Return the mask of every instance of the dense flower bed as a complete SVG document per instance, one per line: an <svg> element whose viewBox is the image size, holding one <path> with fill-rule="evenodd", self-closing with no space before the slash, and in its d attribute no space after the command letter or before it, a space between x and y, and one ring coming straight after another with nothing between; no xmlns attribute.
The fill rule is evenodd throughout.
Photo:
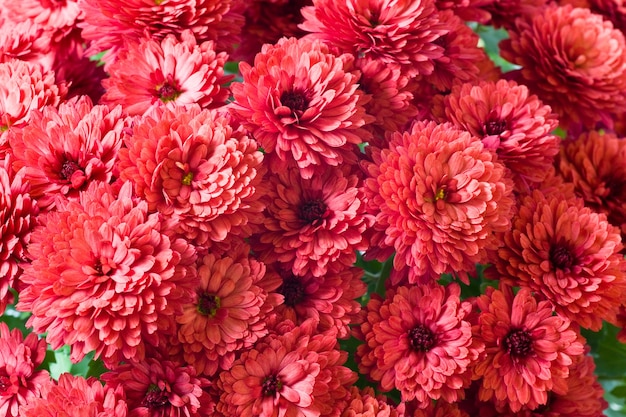
<svg viewBox="0 0 626 417"><path fill-rule="evenodd" d="M76 417L252 417L601 416L608 406L604 388L610 389L613 413L626 390L626 265L623 242L626 230L626 11L618 0L166 0L0 0L0 313L0 415L15 417L71 416ZM495 49L493 33L506 35Z"/></svg>

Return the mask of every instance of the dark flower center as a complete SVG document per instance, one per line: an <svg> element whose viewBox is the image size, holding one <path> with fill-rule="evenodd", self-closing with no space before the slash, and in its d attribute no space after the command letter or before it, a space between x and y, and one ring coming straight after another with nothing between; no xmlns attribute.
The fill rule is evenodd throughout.
<svg viewBox="0 0 626 417"><path fill-rule="evenodd" d="M507 122L503 120L495 120L491 121L488 121L484 124L483 129L485 135L499 135L503 133L507 128Z"/></svg>
<svg viewBox="0 0 626 417"><path fill-rule="evenodd" d="M284 279L282 284L278 291L278 292L284 296L284 304L288 306L293 307L300 303L303 299L305 295L304 287L301 282L296 276L291 276Z"/></svg>
<svg viewBox="0 0 626 417"><path fill-rule="evenodd" d="M70 179L73 173L81 169L80 165L73 161L65 160L67 161L64 161L61 167L60 175L62 179L66 180Z"/></svg>
<svg viewBox="0 0 626 417"><path fill-rule="evenodd" d="M557 246L550 249L550 260L555 268L563 270L569 268L573 265L575 260L573 255L567 247L561 246Z"/></svg>
<svg viewBox="0 0 626 417"><path fill-rule="evenodd" d="M292 91L287 91L282 93L280 100L282 104L290 109L295 112L301 112L307 109L308 105L308 101L304 94L300 92Z"/></svg>
<svg viewBox="0 0 626 417"><path fill-rule="evenodd" d="M521 358L528 356L532 351L532 340L529 333L526 330L517 329L509 332L503 342L503 347L511 356Z"/></svg>
<svg viewBox="0 0 626 417"><path fill-rule="evenodd" d="M160 389L157 385L151 383L141 405L150 409L155 409L160 408L168 404L169 400L167 394Z"/></svg>
<svg viewBox="0 0 626 417"><path fill-rule="evenodd" d="M213 317L216 313L219 308L221 303L220 298L214 295L206 293L201 293L203 294L199 294L199 298L197 306L197 311L202 314Z"/></svg>
<svg viewBox="0 0 626 417"><path fill-rule="evenodd" d="M326 212L327 208L326 204L320 199L316 199L314 200L306 201L299 206L299 215L300 219L308 223L312 223L316 221L321 220Z"/></svg>
<svg viewBox="0 0 626 417"><path fill-rule="evenodd" d="M181 93L173 83L169 82L165 82L164 84L160 86L157 90L157 95L161 101L166 102L175 100Z"/></svg>
<svg viewBox="0 0 626 417"><path fill-rule="evenodd" d="M282 388L282 384L276 375L268 376L264 381L262 385L262 392L263 396L274 396Z"/></svg>
<svg viewBox="0 0 626 417"><path fill-rule="evenodd" d="M408 332L409 343L413 350L417 352L426 352L433 348L436 343L436 339L435 335L430 328L420 324L415 327Z"/></svg>
<svg viewBox="0 0 626 417"><path fill-rule="evenodd" d="M0 397L7 393L12 384L11 383L10 378L4 375L0 375Z"/></svg>

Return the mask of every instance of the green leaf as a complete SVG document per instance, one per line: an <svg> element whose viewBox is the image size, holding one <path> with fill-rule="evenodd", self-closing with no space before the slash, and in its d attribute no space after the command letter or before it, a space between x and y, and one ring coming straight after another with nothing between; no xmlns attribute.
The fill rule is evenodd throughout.
<svg viewBox="0 0 626 417"><path fill-rule="evenodd" d="M619 342L616 338L619 329L612 325L606 323L601 332L596 333L598 338L597 343L593 342L598 346L596 350L592 352L596 365L596 374L601 378L622 378L626 373L626 345ZM587 333L589 336L593 336Z"/></svg>

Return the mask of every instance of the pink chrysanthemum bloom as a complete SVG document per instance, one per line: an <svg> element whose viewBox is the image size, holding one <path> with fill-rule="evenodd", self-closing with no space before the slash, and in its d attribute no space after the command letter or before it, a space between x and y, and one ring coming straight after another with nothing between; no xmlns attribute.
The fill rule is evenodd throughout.
<svg viewBox="0 0 626 417"><path fill-rule="evenodd" d="M611 224L620 228L623 237L626 237L626 141L611 133L602 133L595 130L581 134L576 140L566 140L561 148L555 164L558 173L565 181L574 184L576 194L584 200L586 206L594 210L605 214Z"/></svg>
<svg viewBox="0 0 626 417"><path fill-rule="evenodd" d="M341 417L398 417L402 415L391 402L389 402L383 397L377 397L372 387L367 387L363 389L359 389L356 387L352 387L350 401L347 407L341 412Z"/></svg>
<svg viewBox="0 0 626 417"><path fill-rule="evenodd" d="M82 29L82 35L90 45L87 53L91 55L106 51L103 58L108 65L115 60L118 53L128 41L138 41L146 36L159 41L170 34L178 35L186 29L191 30L199 43L210 40L219 42L218 50L224 50L238 41L238 37L244 22L243 16L236 13L231 13L231 8L236 2L232 0L169 0L165 1L143 0L126 0L121 8L120 0L81 0L80 5L82 9L84 20L77 25Z"/></svg>
<svg viewBox="0 0 626 417"><path fill-rule="evenodd" d="M103 387L102 383L95 378L86 379L80 376L74 376L68 373L64 373L59 378L58 382L51 382L42 387L42 398L33 398L20 408L20 417L105 417L126 417L128 412L125 398L125 393L121 388L115 389L108 387Z"/></svg>
<svg viewBox="0 0 626 417"><path fill-rule="evenodd" d="M243 78L243 83L232 83L231 88L235 100L230 109L256 139L269 157L272 170L282 171L290 161L295 161L303 178L310 178L325 171L327 167L356 162L355 146L369 139L370 133L362 127L375 119L366 114L363 105L369 100L358 88L359 72L353 68L351 57L344 55L336 57L323 42L293 38L283 38L275 45L264 45L261 53L257 54L253 67L243 61L239 67Z"/></svg>
<svg viewBox="0 0 626 417"><path fill-rule="evenodd" d="M482 6L483 10L489 13L491 17L488 23L497 28L503 27L507 29L514 28L516 18L524 16L529 18L536 13L541 13L541 9L548 3L548 0L493 0ZM565 2L561 1L558 3L562 4Z"/></svg>
<svg viewBox="0 0 626 417"><path fill-rule="evenodd" d="M562 396L566 391L565 379L569 376L569 367L577 357L583 354L584 348L577 333L572 328L569 320L555 314L549 301L537 301L528 288L523 288L515 295L510 287L502 286L499 291L490 286L485 293L476 300L476 304L480 311L473 329L474 337L485 345L485 354L481 356L473 368L474 378L480 380L479 400L484 401L494 401L501 406L508 405L512 411L517 412L524 406L533 409L546 404L550 391Z"/></svg>
<svg viewBox="0 0 626 417"><path fill-rule="evenodd" d="M380 61L385 64L401 64L403 74L409 76L432 74L434 59L441 57L443 50L437 43L438 38L445 33L445 29L439 22L434 0L413 1L365 0L336 1L332 0L313 0L313 6L303 7L302 12L305 21L299 27L311 34L306 37L322 40L343 52L352 54L356 57L365 57Z"/></svg>
<svg viewBox="0 0 626 417"><path fill-rule="evenodd" d="M382 246L395 249L394 267L399 270L406 266L410 268L409 282L427 281L443 273L475 271L475 263L485 260L485 249L498 246L494 232L508 231L513 203L511 182L505 176L505 168L478 139L448 123L443 124L416 122L408 132L395 132L390 137L388 149L372 149L373 162L364 162L368 177L364 180L369 212L376 215L372 241Z"/></svg>
<svg viewBox="0 0 626 417"><path fill-rule="evenodd" d="M216 408L223 416L258 417L272 417L295 416L322 417L338 416L347 404L350 386L356 381L356 375L343 365L348 355L336 349L337 344L336 335L330 334L318 334L311 336L297 328L279 336L269 336L250 350L244 351L231 369L220 374L218 385L222 394Z"/></svg>
<svg viewBox="0 0 626 417"><path fill-rule="evenodd" d="M6 305L13 301L12 295L9 291L9 287L15 287L15 281L22 272L23 268L22 264L28 261L26 251L30 238L30 233L38 213L38 208L29 193L30 185L24 180L24 170L15 172L11 165L12 158L8 155L0 161L0 314L5 311Z"/></svg>
<svg viewBox="0 0 626 417"><path fill-rule="evenodd" d="M51 46L52 38L52 34L43 27L32 20L26 20L21 22L3 21L0 27L0 62L6 62L15 59L41 64L43 71L51 69L51 64L54 59L53 52Z"/></svg>
<svg viewBox="0 0 626 417"><path fill-rule="evenodd" d="M377 119L364 127L373 132L373 137L368 144L382 146L382 139L387 131L393 132L403 130L410 120L417 116L418 110L412 103L414 96L415 83L408 77L403 74L399 65L390 65L374 60L365 58L358 61L356 65L362 73L360 81L360 88L366 93L371 96L371 100L365 104L366 113L373 116Z"/></svg>
<svg viewBox="0 0 626 417"><path fill-rule="evenodd" d="M39 64L26 62L16 59L11 59L5 62L0 63L0 146L5 147L6 131L13 126L21 126L29 122L31 113L35 109L40 110L47 106L55 106L59 104L65 93L65 89L55 84L55 75L52 71L43 72Z"/></svg>
<svg viewBox="0 0 626 417"><path fill-rule="evenodd" d="M440 121L447 121L481 139L486 148L496 153L499 160L510 170L517 191L528 191L530 187L544 180L550 167L554 161L554 156L558 153L561 139L551 133L558 125L558 121L549 106L545 105L535 96L530 94L526 86L518 85L513 81L500 80L496 82L481 82L477 84L467 83L453 87L451 93L443 98L442 108L434 111Z"/></svg>
<svg viewBox="0 0 626 417"><path fill-rule="evenodd" d="M330 272L336 272L352 265L356 260L356 250L365 250L368 245L362 234L372 223L373 218L365 213L364 197L358 177L353 174L344 174L341 168L329 168L322 174L309 179L303 179L296 168L292 167L281 172L267 176L266 215L263 229L255 237L252 247L262 261L269 264L277 261L290 268L295 275L303 275L309 273L319 278Z"/></svg>
<svg viewBox="0 0 626 417"><path fill-rule="evenodd" d="M66 344L71 346L71 359L76 362L95 349L95 358L102 357L106 364L115 364L122 360L142 360L147 344L157 344L159 334L175 331L174 315L182 311L182 305L189 301L195 282L195 251L184 239L171 239L163 232L159 214L148 214L147 203L134 197L131 183L125 182L117 194L107 183L94 183L80 195L79 201L70 201L40 217L42 225L34 229L29 247L29 254L33 261L26 267L21 279L24 284L17 307L21 311L31 311L32 315L27 322L38 333L47 332L46 340L54 350Z"/></svg>
<svg viewBox="0 0 626 417"><path fill-rule="evenodd" d="M50 31L60 31L64 32L73 28L80 17L81 13L81 9L78 1L72 0L20 0L19 2L9 1L2 1L3 15L9 20L17 23L30 20L40 25Z"/></svg>
<svg viewBox="0 0 626 417"><path fill-rule="evenodd" d="M45 358L46 350L46 341L38 338L37 334L31 332L25 339L19 329L10 330L3 321L0 325L0 415L11 417L18 417L22 406L33 399L41 396L41 389L51 378L46 370L36 370Z"/></svg>
<svg viewBox="0 0 626 417"><path fill-rule="evenodd" d="M367 288L361 278L363 274L363 269L349 267L337 272L329 272L321 276L315 276L309 273L300 276L294 275L290 269L286 270L278 267L278 273L281 278L281 283L276 292L284 297L282 303L272 311L282 318L299 325L310 319L314 319L317 323L317 332L333 331L340 338L347 338L350 333L349 325L355 323L361 308L360 303L356 300L365 294Z"/></svg>
<svg viewBox="0 0 626 417"><path fill-rule="evenodd" d="M615 322L619 306L626 301L626 262L620 252L623 248L619 231L616 227L609 224L605 216L583 206L581 201L570 201L557 195L546 197L537 190L522 200L518 212L514 218L512 230L504 234L503 245L492 260L503 280L513 285L527 287L552 302L557 313L585 328L600 330L604 321Z"/></svg>
<svg viewBox="0 0 626 417"><path fill-rule="evenodd" d="M400 391L402 401L418 400L420 408L426 408L432 399L454 402L463 397L463 389L470 385L470 367L478 357L484 347L472 337L472 324L467 320L472 308L469 302L460 300L460 287L455 283L444 286L432 283L418 286L402 286L387 292L385 300L374 293L367 306L367 314L365 320L355 334L366 343L356 348L360 372L379 382L382 391L389 391L395 388Z"/></svg>
<svg viewBox="0 0 626 417"><path fill-rule="evenodd" d="M169 360L161 361L151 357L141 361L118 366L112 371L103 374L101 378L106 383L104 388L115 389L122 389L125 394L130 417L208 417L213 415L214 404L206 390L210 383L206 378L197 377L195 369L191 366L182 366Z"/></svg>
<svg viewBox="0 0 626 417"><path fill-rule="evenodd" d="M611 126L611 114L626 111L626 47L624 35L608 21L584 8L560 7L553 4L516 21L515 28L508 31L510 38L500 42L501 56L509 61L522 67L519 71L520 81L557 113L562 124L567 127L578 123L593 130L598 122Z"/></svg>
<svg viewBox="0 0 626 417"><path fill-rule="evenodd" d="M109 182L111 179L118 152L122 144L121 135L128 122L122 115L121 108L110 109L103 105L93 105L88 97L83 96L74 100L62 103L59 107L47 106L41 111L33 112L30 123L22 129L11 130L8 136L12 151L15 158L14 166L18 168L25 167L25 179L31 183L31 194L41 208L48 209L53 207L58 195L77 199L79 191L86 189L90 182L95 181Z"/></svg>
<svg viewBox="0 0 626 417"><path fill-rule="evenodd" d="M228 369L234 360L236 351L249 348L261 337L267 335L263 314L266 310L262 307L269 295L258 285L265 272L265 265L246 256L237 257L223 256L219 258L209 252L197 265L199 280L191 303L184 306L182 315L175 318L179 324L178 338L183 347L186 362L192 365L199 374L212 375L219 369Z"/></svg>
<svg viewBox="0 0 626 417"><path fill-rule="evenodd" d="M442 401L430 402L426 408L420 408L418 403L416 401L404 402L397 407L401 417L468 417L472 416L459 407L459 403L449 403ZM481 417L497 417L495 416L487 416L480 414Z"/></svg>
<svg viewBox="0 0 626 417"><path fill-rule="evenodd" d="M119 53L116 61L107 68L110 77L102 81L106 91L101 101L110 105L121 104L125 112L131 115L143 115L153 107L164 106L172 109L177 106L191 106L197 103L201 108L217 107L224 104L229 94L228 90L221 87L232 78L224 75L223 66L227 59L227 53L215 53L214 42L208 41L198 44L191 31L187 30L180 34L180 40L174 35L169 35L160 41L147 37L135 42L129 42Z"/></svg>
<svg viewBox="0 0 626 417"><path fill-rule="evenodd" d="M262 164L263 156L257 147L256 141L245 134L243 128L233 125L228 114L222 115L215 110L200 110L197 106L189 109L177 107L172 110L158 109L135 122L130 134L124 136L125 148L120 150L118 167L121 179L133 182L137 194L147 200L150 211L157 210L173 218L177 231L198 244L207 245L210 241L223 242L229 234L247 237L252 233L252 226L263 221L261 214L264 207L260 201L258 192L264 171Z"/></svg>

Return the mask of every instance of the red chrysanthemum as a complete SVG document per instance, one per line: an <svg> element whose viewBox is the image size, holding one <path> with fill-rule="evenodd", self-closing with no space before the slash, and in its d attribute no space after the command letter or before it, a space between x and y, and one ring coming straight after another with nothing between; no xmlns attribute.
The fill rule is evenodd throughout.
<svg viewBox="0 0 626 417"><path fill-rule="evenodd" d="M215 53L214 42L208 41L198 44L191 31L187 30L179 34L180 40L175 35L169 35L160 41L147 37L135 42L129 42L119 53L116 61L107 68L110 77L102 81L106 91L101 101L110 105L121 104L125 112L131 115L141 115L147 113L152 107L163 106L171 109L177 106L190 106L197 104L204 108L217 107L225 103L229 94L228 90L222 87L231 77L224 76L223 66L227 59L227 53Z"/></svg>
<svg viewBox="0 0 626 417"><path fill-rule="evenodd" d="M626 48L624 35L608 21L586 9L552 4L516 21L515 28L509 31L510 38L500 43L502 57L522 67L519 74L523 83L546 104L550 105L559 116L561 123L566 126L579 123L588 128L595 128L598 122L611 126L611 113L626 112Z"/></svg>
<svg viewBox="0 0 626 417"><path fill-rule="evenodd" d="M341 417L398 417L404 415L398 411L392 403L381 397L377 397L372 387L367 387L363 389L359 389L356 387L351 387L351 397L348 406L341 412Z"/></svg>
<svg viewBox="0 0 626 417"><path fill-rule="evenodd" d="M395 388L399 390L403 401L418 400L420 408L426 408L432 399L454 402L463 397L463 389L470 385L470 367L482 351L482 345L473 339L471 324L467 319L472 309L470 302L460 300L460 287L454 283L444 287L437 284L398 287L387 292L385 300L374 294L367 306L367 317L356 334L367 343L358 347L359 370L379 383L383 392Z"/></svg>
<svg viewBox="0 0 626 417"><path fill-rule="evenodd" d="M403 402L398 407L401 417L470 417L471 415L459 408L459 403L449 403L441 401L433 402L429 403L428 407L424 408L419 408L419 404L414 401L409 402ZM494 416L485 416L481 413L479 417L496 417Z"/></svg>
<svg viewBox="0 0 626 417"><path fill-rule="evenodd" d="M9 330L8 326L3 321L0 325L0 415L11 417L18 417L22 406L29 401L40 396L42 387L51 380L48 372L44 370L36 370L43 361L46 353L46 341L38 338L37 334L31 332L25 339L19 329Z"/></svg>
<svg viewBox="0 0 626 417"><path fill-rule="evenodd" d="M27 262L26 249L30 239L30 233L38 213L38 208L29 193L30 185L24 180L24 170L15 172L11 165L12 158L8 155L0 161L0 314L5 311L6 305L12 301L12 295L9 291L9 287L15 287L15 281L19 276L23 269L22 263Z"/></svg>
<svg viewBox="0 0 626 417"><path fill-rule="evenodd" d="M206 378L197 377L195 369L190 366L183 366L167 360L163 361L152 358L129 364L124 364L102 375L102 379L106 383L105 387L111 389L122 389L126 396L129 411L128 417L208 417L213 415L214 405L210 396L206 390L210 383Z"/></svg>
<svg viewBox="0 0 626 417"><path fill-rule="evenodd" d="M569 140L563 143L555 164L558 173L565 181L574 185L576 194L582 198L587 206L594 210L605 214L611 224L620 228L623 237L626 237L626 141L611 133L602 133L595 130L581 134L576 140Z"/></svg>
<svg viewBox="0 0 626 417"><path fill-rule="evenodd" d="M252 247L262 261L268 263L279 262L290 268L295 275L311 274L319 278L330 272L340 271L352 265L356 260L356 250L366 250L367 242L363 237L364 230L372 224L372 217L365 213L364 195L359 187L360 183L356 175L345 175L341 168L329 168L322 174L309 179L303 179L296 168L292 167L276 174L272 174L267 176L266 217L263 228L255 238Z"/></svg>
<svg viewBox="0 0 626 417"><path fill-rule="evenodd" d="M27 62L16 59L11 59L5 62L0 63L0 146L5 146L6 137L5 132L13 126L19 127L29 122L31 113L35 109L40 110L47 106L55 106L59 104L65 93L65 89L58 86L55 82L55 75L52 71L43 72L39 64Z"/></svg>
<svg viewBox="0 0 626 417"><path fill-rule="evenodd" d="M324 417L337 416L347 405L349 394L348 387L356 381L356 375L343 365L348 355L336 349L337 344L336 334L319 334L311 336L297 328L280 336L269 336L253 348L244 352L228 371L222 373L218 382L221 394L217 409L224 416L257 417L284 417L293 416Z"/></svg>
<svg viewBox="0 0 626 417"><path fill-rule="evenodd" d="M138 41L146 36L159 41L170 34L178 35L189 28L199 43L210 40L218 41L218 50L228 49L236 42L244 22L243 16L232 12L233 0L124 0L82 0L80 4L83 12L84 20L77 25L82 28L82 35L90 44L88 54L95 54L106 51L103 58L108 65L115 60L118 52L129 41Z"/></svg>
<svg viewBox="0 0 626 417"><path fill-rule="evenodd" d="M3 21L0 27L0 62L6 62L15 59L40 64L43 69L50 70L52 62L54 58L51 46L52 38L52 34L39 24L31 20L19 21L21 22Z"/></svg>
<svg viewBox="0 0 626 417"><path fill-rule="evenodd" d="M356 57L365 57L380 61L385 64L401 64L403 74L409 76L431 74L434 69L433 60L442 56L443 49L437 43L438 38L445 33L445 29L439 22L434 0L415 1L361 0L336 1L332 0L313 0L313 6L303 7L302 12L305 21L299 27L311 34L306 37L322 40L343 52L350 53Z"/></svg>
<svg viewBox="0 0 626 417"><path fill-rule="evenodd" d="M194 367L199 374L214 375L218 369L229 369L235 358L235 351L250 347L261 337L268 333L263 318L265 311L263 306L269 294L258 284L265 273L264 264L244 256L227 255L217 257L209 253L198 264L199 282L195 289L195 293L191 303L184 306L182 315L175 318L179 324L178 338L182 345L186 361Z"/></svg>
<svg viewBox="0 0 626 417"><path fill-rule="evenodd" d="M195 283L195 252L184 239L171 239L162 232L161 217L157 214L148 214L147 203L133 197L131 183L123 183L118 194L108 184L94 183L80 195L80 200L67 202L57 210L40 217L42 225L34 229L29 247L29 256L34 260L25 269L21 279L26 287L21 291L17 309L33 312L27 323L38 333L47 332L46 340L54 350L66 344L71 346L71 358L76 362L95 349L95 358L102 357L106 364L115 364L121 360L140 360L144 357L146 344L157 344L159 334L175 331L174 315L182 310L182 304L187 303Z"/></svg>
<svg viewBox="0 0 626 417"><path fill-rule="evenodd" d="M41 111L33 112L30 123L22 129L11 130L8 135L12 151L15 157L14 167L18 168L25 167L25 179L31 183L31 194L41 208L52 208L58 195L76 199L80 190L85 190L91 181L110 181L118 152L122 144L121 135L124 128L129 123L122 117L121 108L111 109L103 105L94 106L88 97L80 98L62 103L59 107L47 106Z"/></svg>
<svg viewBox="0 0 626 417"><path fill-rule="evenodd" d="M18 23L27 20L31 20L45 28L49 31L67 31L74 27L80 17L81 9L78 1L72 0L20 0L19 2L7 1L3 1L2 5L4 15L9 20Z"/></svg>
<svg viewBox="0 0 626 417"><path fill-rule="evenodd" d="M283 297L283 302L272 311L278 316L277 320L289 320L298 326L311 319L317 323L317 332L333 331L340 338L347 338L350 333L349 325L356 322L358 314L361 310L361 306L357 299L364 295L367 288L362 280L363 270L349 267L337 272L328 272L322 276L315 276L310 273L306 273L301 276L296 275L289 269L285 270L279 267L277 269L281 279L280 287L275 291Z"/></svg>
<svg viewBox="0 0 626 417"><path fill-rule="evenodd" d="M479 397L481 401L494 401L501 406L508 405L512 411L519 411L524 406L533 409L546 404L550 391L562 396L567 390L565 381L569 374L569 367L584 350L578 334L572 328L569 320L555 314L549 301L537 301L528 288L523 288L515 295L510 287L502 286L499 291L489 286L486 293L475 300L480 312L473 328L474 337L485 345L485 354L480 357L473 369L474 377L480 381Z"/></svg>
<svg viewBox="0 0 626 417"><path fill-rule="evenodd" d="M417 122L409 131L390 135L388 149L374 149L372 153L373 161L364 163L369 177L365 181L369 212L377 216L372 244L395 249L394 267L398 270L410 266L409 282L428 280L442 273L475 271L475 263L485 260L485 249L498 244L494 232L507 230L510 226L512 185L505 175L505 169L483 145L479 139L448 124Z"/></svg>
<svg viewBox="0 0 626 417"><path fill-rule="evenodd" d="M126 417L128 412L125 398L125 394L121 387L114 389L110 387L103 387L102 383L95 378L86 379L82 377L64 373L59 378L58 382L51 382L43 387L41 398L30 399L20 410L20 417L105 417Z"/></svg>
<svg viewBox="0 0 626 417"><path fill-rule="evenodd" d="M623 0L560 0L558 4L570 4L574 7L589 8L593 13L601 15L606 19L611 21L616 29L620 29L623 33L626 29L626 6Z"/></svg>
<svg viewBox="0 0 626 417"><path fill-rule="evenodd" d="M514 28L515 21L518 17L525 16L529 18L538 13L541 13L542 8L548 3L548 0L492 0L480 7L491 15L491 19L487 22L496 28L502 28L510 29ZM563 3L563 0L558 3Z"/></svg>
<svg viewBox="0 0 626 417"><path fill-rule="evenodd" d="M544 104L535 96L530 94L526 86L518 85L512 81L501 80L497 82L481 82L477 85L469 83L455 86L449 95L443 97L443 108L435 111L440 121L447 121L481 139L485 147L498 155L498 159L509 169L513 177L517 191L528 191L531 186L544 180L556 154L558 153L561 139L551 133L557 127L558 122L550 107Z"/></svg>
<svg viewBox="0 0 626 417"><path fill-rule="evenodd" d="M189 108L177 107L172 110L158 109L135 122L131 133L123 137L127 148L120 149L118 166L121 179L133 182L136 193L146 199L150 210L157 210L174 219L173 223L178 231L196 243L206 245L211 241L222 242L230 234L246 237L252 233L252 225L262 222L261 213L264 207L259 198L258 190L264 171L262 165L263 155L258 149L255 141L244 133L244 129L233 125L228 114L222 116L215 110L201 110L197 107Z"/></svg>
<svg viewBox="0 0 626 417"><path fill-rule="evenodd" d="M605 216L583 206L580 200L572 202L558 196L546 196L535 190L531 195L524 198L513 222L513 229L503 236L504 243L493 260L502 278L512 285L526 286L551 301L558 313L585 328L600 330L603 320L615 322L619 306L626 301L626 262L620 252L623 247L618 229L608 223Z"/></svg>
<svg viewBox="0 0 626 417"><path fill-rule="evenodd" d="M358 88L359 73L352 67L352 59L345 55L338 57L331 53L329 47L318 41L290 38L283 38L275 45L264 45L261 53L257 54L253 67L244 62L240 63L240 69L243 79L243 83L234 83L231 87L235 101L231 107L233 112L259 143L270 159L270 165L274 171L282 171L290 161L295 161L303 178L309 178L324 171L328 167L356 161L354 145L367 141L371 134L361 127L375 118L366 114L363 106L368 100Z"/></svg>

